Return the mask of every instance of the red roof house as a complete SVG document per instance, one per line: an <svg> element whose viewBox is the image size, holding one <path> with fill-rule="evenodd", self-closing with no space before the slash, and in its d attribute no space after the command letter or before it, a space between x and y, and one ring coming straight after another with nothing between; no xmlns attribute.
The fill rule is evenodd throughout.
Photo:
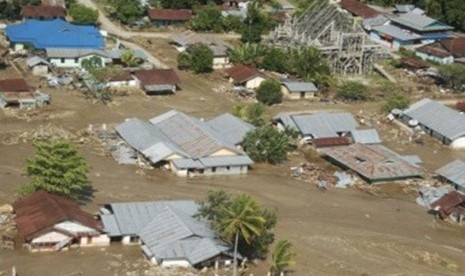
<svg viewBox="0 0 465 276"><path fill-rule="evenodd" d="M442 219L444 219L450 216L465 215L465 195L461 193L456 191L452 191L431 204L431 209L439 214Z"/></svg>
<svg viewBox="0 0 465 276"><path fill-rule="evenodd" d="M21 78L17 78L15 79L8 79L0 80L0 92L31 92L31 88L30 88L25 80Z"/></svg>
<svg viewBox="0 0 465 276"><path fill-rule="evenodd" d="M177 88L180 83L180 80L176 73L173 69L152 69L150 70L137 71L135 74L136 80L137 78L140 83L141 88L145 90L146 93L151 95L158 94L175 93Z"/></svg>
<svg viewBox="0 0 465 276"><path fill-rule="evenodd" d="M162 26L186 22L190 20L192 16L192 11L187 9L149 9L148 11L148 15L151 20L155 22L156 25Z"/></svg>
<svg viewBox="0 0 465 276"><path fill-rule="evenodd" d="M256 68L254 68L244 65L239 65L232 67L225 70L226 74L230 78L230 82L236 85L243 86L248 89L254 89L258 87L261 83L265 79Z"/></svg>
<svg viewBox="0 0 465 276"><path fill-rule="evenodd" d="M42 19L46 20L60 18L65 18L66 14L66 10L63 7L59 6L46 6L48 5L40 6L35 6L30 5L26 6L23 6L21 10L21 14L23 18L30 19Z"/></svg>
<svg viewBox="0 0 465 276"><path fill-rule="evenodd" d="M81 210L75 201L43 191L38 191L31 195L16 201L13 205L14 211L16 215L15 220L16 226L31 250L36 251L42 251L59 250L68 246L74 242L82 246L103 245L109 245L109 238L103 233L103 228L101 222L97 221L94 216Z"/></svg>
<svg viewBox="0 0 465 276"><path fill-rule="evenodd" d="M350 12L352 15L364 18L371 18L376 16L380 14L380 13L367 5L357 0L342 0L339 4L342 8Z"/></svg>
<svg viewBox="0 0 465 276"><path fill-rule="evenodd" d="M465 37L458 37L451 39L441 40L440 43L445 49L455 57L457 58L461 58L465 57Z"/></svg>

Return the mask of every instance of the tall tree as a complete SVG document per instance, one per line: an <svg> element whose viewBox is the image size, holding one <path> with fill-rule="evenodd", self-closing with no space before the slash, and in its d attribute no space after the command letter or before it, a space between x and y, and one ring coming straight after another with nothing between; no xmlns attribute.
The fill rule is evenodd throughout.
<svg viewBox="0 0 465 276"><path fill-rule="evenodd" d="M272 255L272 265L271 269L272 275L278 276L283 274L286 268L287 268L295 263L295 253L291 251L292 245L288 240L281 240L277 242Z"/></svg>
<svg viewBox="0 0 465 276"><path fill-rule="evenodd" d="M320 87L329 85L331 81L331 74L330 69L325 60L322 58L318 49L314 47L303 47L299 48L295 48L290 50L290 73L293 73L302 78L308 81L312 81L317 83Z"/></svg>
<svg viewBox="0 0 465 276"><path fill-rule="evenodd" d="M70 142L66 140L51 140L49 141L39 141L34 143L35 153L33 157L27 160L26 165L26 171L31 180L30 182L20 187L19 191L23 196L39 190L43 190L77 200L84 200L90 198L92 190L87 175L89 168L84 158L78 154L75 146Z"/></svg>
<svg viewBox="0 0 465 276"><path fill-rule="evenodd" d="M268 79L264 81L260 84L260 85L256 90L256 97L258 101L264 104L268 105L272 105L277 104L282 102L282 99L283 95L281 91L281 85L279 81L272 79Z"/></svg>
<svg viewBox="0 0 465 276"><path fill-rule="evenodd" d="M97 23L99 14L97 10L90 8L80 4L72 4L70 8L68 13L72 18L74 23L88 25L94 25Z"/></svg>
<svg viewBox="0 0 465 276"><path fill-rule="evenodd" d="M244 24L241 35L241 41L245 43L247 42L252 43L257 43L261 41L261 36L265 29L267 24L265 16L261 12L261 6L258 1L254 1L249 4L247 10L247 16L245 20L244 19Z"/></svg>
<svg viewBox="0 0 465 276"><path fill-rule="evenodd" d="M271 126L262 126L246 134L243 142L243 146L248 155L256 162L267 162L271 164L278 164L285 160L287 156L287 152L291 146L291 137L286 132L282 132Z"/></svg>
<svg viewBox="0 0 465 276"><path fill-rule="evenodd" d="M224 209L224 215L221 222L223 231L223 236L230 240L234 240L233 270L233 276L237 276L237 257L239 238L241 237L249 244L252 242L253 238L261 234L265 220L259 213L259 205L250 196L243 194L236 199L232 204Z"/></svg>
<svg viewBox="0 0 465 276"><path fill-rule="evenodd" d="M212 5L208 5L197 13L197 14L192 20L191 18L190 24L193 30L200 31L209 31L220 32L222 28L222 16L220 12L217 7Z"/></svg>
<svg viewBox="0 0 465 276"><path fill-rule="evenodd" d="M228 56L230 61L235 64L240 64L247 65L255 67L260 67L262 63L265 56L267 55L268 49L265 45L258 43L245 43L241 45L228 50Z"/></svg>
<svg viewBox="0 0 465 276"><path fill-rule="evenodd" d="M124 24L129 24L134 22L139 18L141 17L143 13L143 9L140 3L140 1L126 0L114 0L110 1L110 3L113 8L113 14L118 20Z"/></svg>
<svg viewBox="0 0 465 276"><path fill-rule="evenodd" d="M214 57L213 52L207 45L203 44L195 44L197 45L190 46L187 50L187 52L190 56L190 63L191 61L190 68L196 73L207 73L212 71L213 63L213 59Z"/></svg>

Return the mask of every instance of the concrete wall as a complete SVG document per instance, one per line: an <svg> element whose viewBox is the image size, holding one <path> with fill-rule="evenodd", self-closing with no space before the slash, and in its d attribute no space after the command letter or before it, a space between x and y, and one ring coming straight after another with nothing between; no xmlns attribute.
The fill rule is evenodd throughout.
<svg viewBox="0 0 465 276"><path fill-rule="evenodd" d="M229 58L227 57L214 57L213 60L213 69L220 69L227 68L231 67L231 63L229 62Z"/></svg>
<svg viewBox="0 0 465 276"><path fill-rule="evenodd" d="M124 87L138 87L139 85L139 83L135 80L132 80L128 81L115 81L107 82L107 87L113 88Z"/></svg>
<svg viewBox="0 0 465 276"><path fill-rule="evenodd" d="M304 92L303 97L302 94L300 92L292 93L290 92L286 86L282 85L281 88L281 90L285 98L293 100L306 99L314 98L315 97L315 93L313 92Z"/></svg>
<svg viewBox="0 0 465 276"><path fill-rule="evenodd" d="M453 141L452 142L450 145L452 148L457 149L465 149L465 137L461 137Z"/></svg>
<svg viewBox="0 0 465 276"><path fill-rule="evenodd" d="M161 266L166 267L191 267L191 265L187 260L181 259L177 259L179 260L162 260L161 265Z"/></svg>
<svg viewBox="0 0 465 276"><path fill-rule="evenodd" d="M127 235L122 237L122 244L125 245L137 245L141 244L140 240L137 236L136 240L131 241L131 236Z"/></svg>
<svg viewBox="0 0 465 276"><path fill-rule="evenodd" d="M181 169L177 168L173 165L170 166L172 170L177 176L182 177L203 176L226 175L231 175L246 174L248 171L248 165L232 166L222 166L207 168L203 169L203 173L197 172L191 171L193 170Z"/></svg>
<svg viewBox="0 0 465 276"><path fill-rule="evenodd" d="M37 237L32 240L31 243L58 243L69 238L69 236L56 231L53 231L45 233L44 234Z"/></svg>
<svg viewBox="0 0 465 276"><path fill-rule="evenodd" d="M259 87L261 83L265 80L263 77L258 76L246 82L245 88L246 87L248 89L255 89Z"/></svg>
<svg viewBox="0 0 465 276"><path fill-rule="evenodd" d="M109 246L110 244L110 239L106 234L102 234L98 236L94 236L82 237L80 240L79 245L82 247L103 246Z"/></svg>
<svg viewBox="0 0 465 276"><path fill-rule="evenodd" d="M415 52L415 55L426 61L432 61L441 64L450 64L454 62L454 58L452 55L444 58L440 58L435 56L433 56L420 52Z"/></svg>
<svg viewBox="0 0 465 276"><path fill-rule="evenodd" d="M105 67L107 59L96 55L89 55L91 56L87 56L78 58L50 58L48 59L50 63L57 67L68 68L81 68L82 62L82 61L90 58L96 56L102 59L102 67Z"/></svg>
<svg viewBox="0 0 465 276"><path fill-rule="evenodd" d="M44 76L48 74L48 66L46 65L37 65L33 67L32 68L32 74L36 76Z"/></svg>

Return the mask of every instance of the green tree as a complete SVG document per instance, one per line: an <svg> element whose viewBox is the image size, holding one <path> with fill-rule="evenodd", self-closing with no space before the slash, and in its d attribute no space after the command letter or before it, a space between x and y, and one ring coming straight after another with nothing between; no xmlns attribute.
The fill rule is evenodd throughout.
<svg viewBox="0 0 465 276"><path fill-rule="evenodd" d="M143 9L140 3L140 1L126 0L113 0L109 2L113 8L113 13L112 13L121 23L125 24L129 24L134 22L139 18L141 17L143 13Z"/></svg>
<svg viewBox="0 0 465 276"><path fill-rule="evenodd" d="M240 33L243 28L243 23L241 17L232 15L228 15L222 19L222 27L223 31L227 32L231 32L232 31L238 33Z"/></svg>
<svg viewBox="0 0 465 276"><path fill-rule="evenodd" d="M126 49L121 55L121 61L123 65L129 67L133 67L138 65L143 62L142 61L139 57L136 56L134 50L130 49Z"/></svg>
<svg viewBox="0 0 465 276"><path fill-rule="evenodd" d="M234 106L233 113L234 116L238 117L247 122L254 125L255 126L261 126L265 124L265 121L263 117L264 115L265 110L265 106L263 104L259 103L252 103L254 104L246 105L238 105Z"/></svg>
<svg viewBox="0 0 465 276"><path fill-rule="evenodd" d="M257 43L261 41L261 36L265 29L267 24L265 16L260 12L261 6L258 1L253 1L248 5L247 16L245 20L244 19L244 24L241 35L241 41L245 43L249 42L250 43Z"/></svg>
<svg viewBox="0 0 465 276"><path fill-rule="evenodd" d="M282 48L274 47L268 50L266 54L260 67L266 70L275 71L275 72L284 73L288 71L288 59L289 59L287 51L283 50Z"/></svg>
<svg viewBox="0 0 465 276"><path fill-rule="evenodd" d="M331 81L331 74L330 69L325 60L322 58L318 49L314 47L303 47L299 48L295 48L290 50L289 56L290 60L289 67L289 73L292 73L307 81L315 82L319 87L326 87L330 85Z"/></svg>
<svg viewBox="0 0 465 276"><path fill-rule="evenodd" d="M282 275L287 268L295 264L295 253L291 251L292 245L288 240L281 240L277 242L272 255L272 264L271 269L272 275L279 276L277 275Z"/></svg>
<svg viewBox="0 0 465 276"><path fill-rule="evenodd" d="M256 97L258 101L264 104L269 105L277 104L282 102L282 98L283 96L281 90L281 84L276 80L272 79L268 79L268 80L263 81L260 85L256 90Z"/></svg>
<svg viewBox="0 0 465 276"><path fill-rule="evenodd" d="M72 18L74 23L81 24L90 25L94 25L97 23L99 14L97 10L88 7L80 4L73 4L69 9L68 13Z"/></svg>
<svg viewBox="0 0 465 276"><path fill-rule="evenodd" d="M195 44L197 45L190 46L187 50L187 52L190 56L191 61L190 68L196 73L206 73L212 71L213 63L213 52L207 45L203 44Z"/></svg>
<svg viewBox="0 0 465 276"><path fill-rule="evenodd" d="M81 65L82 67L88 71L93 70L91 69L102 68L103 66L103 59L97 56L92 56L92 57L82 60Z"/></svg>
<svg viewBox="0 0 465 276"><path fill-rule="evenodd" d="M22 196L39 190L43 190L73 199L78 200L84 200L90 198L92 190L87 175L89 168L84 158L78 154L75 146L70 142L66 140L50 140L46 141L39 141L34 143L35 152L34 156L26 161L26 172L31 179L30 182L20 187L19 191Z"/></svg>
<svg viewBox="0 0 465 276"><path fill-rule="evenodd" d="M220 32L222 29L222 16L220 12L217 7L212 5L208 5L197 13L197 14L192 20L191 18L190 24L193 30L200 31L209 31Z"/></svg>
<svg viewBox="0 0 465 276"><path fill-rule="evenodd" d="M161 6L166 9L191 9L193 6L197 1L193 0L174 0L176 1L170 0L160 0Z"/></svg>
<svg viewBox="0 0 465 276"><path fill-rule="evenodd" d="M454 93L460 93L465 91L465 65L457 64L452 64L448 65L441 65L439 68L439 74L443 77L446 82L447 87L448 87L453 90Z"/></svg>
<svg viewBox="0 0 465 276"><path fill-rule="evenodd" d="M257 43L245 43L241 45L228 50L228 56L230 61L234 64L241 64L250 66L255 67L260 67L262 63L265 56L267 55L268 49L267 47L261 44Z"/></svg>
<svg viewBox="0 0 465 276"><path fill-rule="evenodd" d="M233 275L237 276L237 255L240 236L246 243L250 244L255 237L259 236L262 232L265 219L260 214L260 209L258 203L251 198L250 196L243 194L236 199L228 206L224 208L224 213L221 220L222 236L230 241L234 240L233 271Z"/></svg>
<svg viewBox="0 0 465 276"><path fill-rule="evenodd" d="M256 162L267 162L271 164L278 164L285 160L287 156L287 152L291 147L291 137L286 132L282 132L271 126L262 126L246 134L243 142L243 146L246 152L250 157L250 158Z"/></svg>
<svg viewBox="0 0 465 276"><path fill-rule="evenodd" d="M390 94L387 99L383 106L383 108L386 112L390 112L394 109L398 109L402 110L408 108L410 103L409 98L403 93L399 91L397 91Z"/></svg>
<svg viewBox="0 0 465 276"><path fill-rule="evenodd" d="M181 70L188 69L189 69L191 65L191 57L188 53L184 52L180 52L177 57L177 65L178 69L183 69Z"/></svg>
<svg viewBox="0 0 465 276"><path fill-rule="evenodd" d="M367 89L365 85L359 82L353 81L348 81L343 84L339 89L337 93L337 97L344 100L349 101L362 101L367 99L368 97L367 93Z"/></svg>

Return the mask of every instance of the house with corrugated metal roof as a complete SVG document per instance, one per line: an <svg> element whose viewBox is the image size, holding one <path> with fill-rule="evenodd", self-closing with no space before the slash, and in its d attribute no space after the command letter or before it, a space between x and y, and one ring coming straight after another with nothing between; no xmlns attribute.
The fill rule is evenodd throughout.
<svg viewBox="0 0 465 276"><path fill-rule="evenodd" d="M96 67L105 67L111 60L106 52L102 50L98 49L74 48L46 48L46 52L47 58L50 63L56 67L63 68L79 68L83 67L83 63L87 60L93 60Z"/></svg>
<svg viewBox="0 0 465 276"><path fill-rule="evenodd" d="M457 159L447 164L435 171L439 178L451 184L455 189L460 191L465 192L465 162Z"/></svg>
<svg viewBox="0 0 465 276"><path fill-rule="evenodd" d="M365 180L370 183L382 183L413 178L418 178L422 176L422 172L417 163L412 163L407 159L400 155L381 145L371 145L355 143L349 146L343 147L324 148L320 150L324 155L324 157L341 168L349 169L355 172Z"/></svg>
<svg viewBox="0 0 465 276"><path fill-rule="evenodd" d="M285 98L290 99L296 100L299 99L307 99L314 98L316 93L318 92L318 90L314 83L310 82L290 81L282 81L281 84L281 90Z"/></svg>
<svg viewBox="0 0 465 276"><path fill-rule="evenodd" d="M246 134L254 127L233 116L223 115L208 121L204 121L173 110L153 118L148 123L138 119L130 119L119 125L116 129L121 138L144 157L147 161L156 166L161 166L171 170L179 176L212 175L239 174L247 173L249 167L254 163L239 146Z"/></svg>
<svg viewBox="0 0 465 276"><path fill-rule="evenodd" d="M453 148L465 148L465 116L459 112L442 104L430 99L423 99L413 104L401 113L399 117L402 122L413 127L419 127L425 132L443 143L443 144L451 146Z"/></svg>
<svg viewBox="0 0 465 276"><path fill-rule="evenodd" d="M103 246L109 245L110 241L109 237L105 234L102 224L92 215L80 209L78 203L72 200L43 191L37 191L31 195L17 200L13 205L15 215L15 222L19 232L22 237L31 251L56 251L68 249L71 245L76 245L80 247Z"/></svg>
<svg viewBox="0 0 465 276"><path fill-rule="evenodd" d="M206 221L202 219L193 217L198 211L199 206L194 201L188 200L170 201L132 202L106 204L101 210L100 216L105 230L113 240L120 240L124 244L130 244L139 243L144 256L153 264L164 266L200 267L209 266L223 266L232 264L232 247L222 242Z"/></svg>

